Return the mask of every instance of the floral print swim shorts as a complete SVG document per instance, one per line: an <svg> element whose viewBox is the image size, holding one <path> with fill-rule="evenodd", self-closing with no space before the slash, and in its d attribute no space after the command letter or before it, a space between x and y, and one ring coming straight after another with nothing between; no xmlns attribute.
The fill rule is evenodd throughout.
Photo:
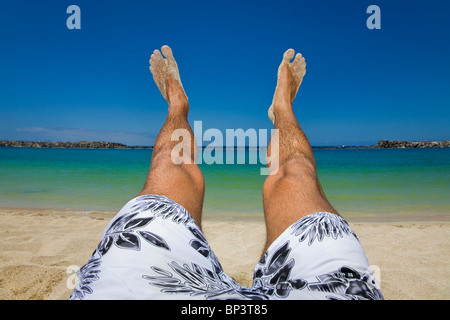
<svg viewBox="0 0 450 320"><path fill-rule="evenodd" d="M222 269L221 265L200 229L188 212L182 206L166 197L158 195L143 195L129 201L111 221L103 233L100 243L89 260L78 272L78 283L69 299L145 299L149 300L166 299L266 300L274 299L383 299L382 292L370 268L363 250L354 232L342 217L326 212L313 213L295 222L273 242L255 268L252 288L241 286Z"/></svg>

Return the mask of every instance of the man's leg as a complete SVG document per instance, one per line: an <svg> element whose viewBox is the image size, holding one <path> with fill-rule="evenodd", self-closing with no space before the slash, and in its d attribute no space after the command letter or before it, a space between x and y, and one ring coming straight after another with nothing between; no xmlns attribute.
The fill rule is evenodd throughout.
<svg viewBox="0 0 450 320"><path fill-rule="evenodd" d="M294 50L289 49L284 55L278 71L278 81L272 105L269 110L269 117L274 123L275 129L278 129L278 141L272 138L267 151L279 149L278 155L270 155L272 162L277 161L279 168L276 173L268 176L263 186L263 201L267 232L266 250L275 239L294 222L309 214L322 211L338 214L328 201L321 187L317 174L315 159L311 147L294 114L292 104L306 71L306 63L300 53L296 55L294 61L290 62L294 56ZM279 143L278 148L271 148L271 143ZM269 173L271 172L269 165Z"/></svg>
<svg viewBox="0 0 450 320"><path fill-rule="evenodd" d="M164 59L159 51L155 50L150 59L150 70L157 85L169 105L168 116L156 139L151 160L151 166L144 187L139 195L154 194L163 195L180 204L189 212L199 226L201 227L201 218L204 195L204 179L200 169L194 161L197 151L193 132L188 123L187 119L189 108L188 100L180 80L178 68L171 49L166 45L160 49L166 58ZM182 155L183 162L179 164L174 163L171 156L173 147L181 144L183 151L190 150ZM172 141L172 133L178 129L182 129L190 139L183 138L182 141Z"/></svg>

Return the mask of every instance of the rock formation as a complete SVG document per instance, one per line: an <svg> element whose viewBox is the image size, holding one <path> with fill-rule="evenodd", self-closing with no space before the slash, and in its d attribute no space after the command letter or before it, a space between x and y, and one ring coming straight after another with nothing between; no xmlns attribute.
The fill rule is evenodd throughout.
<svg viewBox="0 0 450 320"><path fill-rule="evenodd" d="M450 140L436 141L395 141L385 140L381 140L377 142L376 148L446 148L450 146Z"/></svg>
<svg viewBox="0 0 450 320"><path fill-rule="evenodd" d="M140 148L147 148L145 147L131 147L121 143L108 142L100 141L90 141L68 142L61 142L59 141L53 142L31 141L15 140L0 140L0 147L20 147L43 148L76 148L99 149L117 149Z"/></svg>

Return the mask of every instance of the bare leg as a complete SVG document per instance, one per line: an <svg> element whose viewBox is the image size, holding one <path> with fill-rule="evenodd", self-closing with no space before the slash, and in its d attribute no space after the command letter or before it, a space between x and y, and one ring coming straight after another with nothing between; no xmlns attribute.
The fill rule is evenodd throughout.
<svg viewBox="0 0 450 320"><path fill-rule="evenodd" d="M194 160L197 150L193 133L187 121L189 109L188 99L182 86L177 65L171 50L168 46L164 46L160 49L166 58L165 60L159 51L155 50L151 56L150 67L155 82L169 105L167 118L157 137L153 150L150 169L144 187L139 195L152 194L163 195L182 205L191 215L201 228L201 218L205 188L203 175ZM174 145L184 144L183 150L189 150L188 154L183 154L183 158L188 161L176 165L172 160L171 155ZM182 141L172 141L172 133L177 129L184 129L191 139L182 139Z"/></svg>
<svg viewBox="0 0 450 320"><path fill-rule="evenodd" d="M272 161L278 161L279 169L276 174L267 176L263 189L263 201L267 232L267 240L264 252L276 238L293 223L299 219L309 214L322 211L338 214L328 201L322 189L317 176L316 164L312 149L293 112L292 104L306 71L306 62L300 53L296 55L294 61L290 62L294 56L295 51L289 48L284 55L278 71L278 81L272 105L269 110L269 117L274 123L275 129L278 129L279 137L278 155L267 155L272 157ZM271 143L277 143L272 138L267 150L271 150Z"/></svg>

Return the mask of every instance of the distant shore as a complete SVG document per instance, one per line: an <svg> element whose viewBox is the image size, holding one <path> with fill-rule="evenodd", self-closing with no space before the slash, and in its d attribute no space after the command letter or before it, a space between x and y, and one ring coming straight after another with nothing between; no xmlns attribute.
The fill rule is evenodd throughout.
<svg viewBox="0 0 450 320"><path fill-rule="evenodd" d="M36 141L14 140L0 140L0 147L12 147L35 148L64 148L87 149L153 149L153 146L129 146L121 143L100 141L80 141L76 142L48 141ZM379 140L376 145L364 146L313 146L313 149L377 149L400 148L446 148L450 147L450 140L434 141L417 141L387 140Z"/></svg>
<svg viewBox="0 0 450 320"><path fill-rule="evenodd" d="M395 148L393 149L410 148L446 148L450 147L450 140L434 141L414 141L392 140L379 140L376 145L364 146L333 146L329 147L325 146L313 146L312 149L390 149Z"/></svg>
<svg viewBox="0 0 450 320"><path fill-rule="evenodd" d="M13 140L0 140L0 147L12 147L35 148L63 148L86 149L152 149L154 146L129 146L121 143L100 141L88 141L68 142L56 141L52 142L46 141L35 141Z"/></svg>

